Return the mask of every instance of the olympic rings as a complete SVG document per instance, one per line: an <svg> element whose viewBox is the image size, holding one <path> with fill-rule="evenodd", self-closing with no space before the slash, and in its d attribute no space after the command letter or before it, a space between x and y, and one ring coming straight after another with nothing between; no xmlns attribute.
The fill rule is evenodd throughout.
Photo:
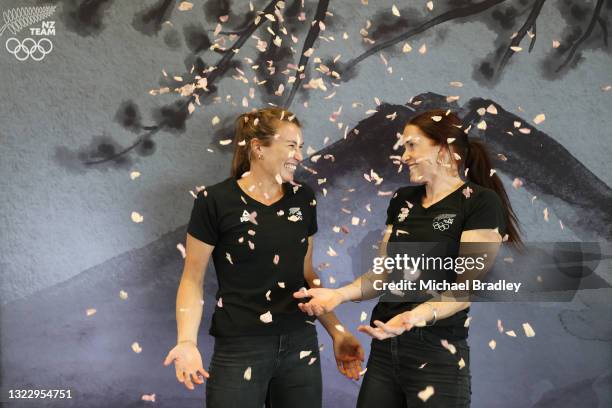
<svg viewBox="0 0 612 408"><path fill-rule="evenodd" d="M53 43L47 38L42 38L37 41L32 38L26 38L22 41L14 37L10 37L6 42L5 47L7 51L15 56L18 61L24 61L30 58L35 61L40 61L44 59L46 55L50 53L53 49Z"/></svg>
<svg viewBox="0 0 612 408"><path fill-rule="evenodd" d="M453 222L453 218L445 218L447 219L443 219L435 220L433 221L432 226L433 228L441 231L445 231L448 230Z"/></svg>

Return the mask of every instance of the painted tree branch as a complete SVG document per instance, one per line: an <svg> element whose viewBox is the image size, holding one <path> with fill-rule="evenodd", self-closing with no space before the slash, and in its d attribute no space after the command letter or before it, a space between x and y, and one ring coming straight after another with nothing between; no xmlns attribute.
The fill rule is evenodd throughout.
<svg viewBox="0 0 612 408"><path fill-rule="evenodd" d="M305 39L298 64L298 70L301 69L303 74L304 73L309 60L308 56L304 55L306 51L313 47L314 44L318 37L321 30L319 23L324 23L329 5L329 0L319 0L313 21L318 22L311 26ZM302 79L299 71L296 74L296 79L286 100L284 106L287 110L290 107L302 81Z"/></svg>
<svg viewBox="0 0 612 408"><path fill-rule="evenodd" d="M589 38L596 24L599 17L600 12L604 2L603 0L598 0L593 13L592 17L586 30L583 34L572 46L568 55L563 63L557 68L555 72L558 72L564 68L573 58L576 52L579 47L585 40Z"/></svg>
<svg viewBox="0 0 612 408"><path fill-rule="evenodd" d="M232 46L223 56L216 65L217 68L210 73L207 77L207 81L209 86L218 78L226 72L230 65L231 61L236 54L234 51L240 49L244 44L260 26L266 23L268 19L261 17L256 24L254 20ZM164 122L147 127L148 132L140 135L133 144L111 156L95 160L88 160L83 163L86 165L91 165L100 164L114 160L126 154L141 144L141 143L157 133L164 127ZM189 104L195 101L197 95L199 98L205 91L202 89L196 89L192 95L179 102L178 109L186 109ZM280 0L272 0L263 11L263 14L268 14L272 12Z"/></svg>
<svg viewBox="0 0 612 408"><path fill-rule="evenodd" d="M507 63L511 57L515 52L511 47L517 47L520 43L530 28L535 27L536 20L539 15L541 11L542 7L546 0L536 0L529 15L523 25L519 30L510 43L498 65L496 75L499 75L503 70ZM532 45L530 45L529 51L531 51L533 44L533 40L535 40L535 34L532 40Z"/></svg>
<svg viewBox="0 0 612 408"><path fill-rule="evenodd" d="M607 47L608 45L608 37L607 24L605 20L603 18L599 17L598 19L598 23L599 23L602 30L603 36L604 45Z"/></svg>
<svg viewBox="0 0 612 408"><path fill-rule="evenodd" d="M353 67L370 56L374 55L381 51L398 43L406 40L431 28L451 20L467 17L481 13L496 5L503 3L506 0L485 0L483 2L453 9L441 14L417 27L391 39L375 46L348 62L347 66Z"/></svg>

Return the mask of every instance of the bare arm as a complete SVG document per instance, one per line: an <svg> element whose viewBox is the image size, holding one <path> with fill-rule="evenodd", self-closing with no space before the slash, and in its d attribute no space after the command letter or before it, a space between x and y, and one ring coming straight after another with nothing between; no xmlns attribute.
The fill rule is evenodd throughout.
<svg viewBox="0 0 612 408"><path fill-rule="evenodd" d="M203 309L203 286L207 265L214 247L199 240L187 234L186 243L186 256L182 275L178 290L176 304L177 334L177 343L190 341L197 345L198 332L201 321Z"/></svg>

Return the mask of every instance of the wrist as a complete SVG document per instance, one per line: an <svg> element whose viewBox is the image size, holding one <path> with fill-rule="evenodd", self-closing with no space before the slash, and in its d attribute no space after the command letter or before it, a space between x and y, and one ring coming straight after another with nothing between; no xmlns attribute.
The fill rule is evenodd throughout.
<svg viewBox="0 0 612 408"><path fill-rule="evenodd" d="M351 294L350 285L349 285L336 289L334 289L335 293L339 296L340 301L339 304L347 302L353 300Z"/></svg>
<svg viewBox="0 0 612 408"><path fill-rule="evenodd" d="M197 346L197 342L193 340L189 339L182 339L184 340L179 340L177 341L177 345L179 344L186 343L190 343L194 345L195 346Z"/></svg>

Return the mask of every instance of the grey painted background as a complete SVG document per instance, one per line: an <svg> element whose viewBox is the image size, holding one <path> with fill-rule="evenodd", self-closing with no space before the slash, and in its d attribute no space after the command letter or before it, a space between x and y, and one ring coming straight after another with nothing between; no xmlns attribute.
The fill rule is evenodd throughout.
<svg viewBox="0 0 612 408"><path fill-rule="evenodd" d="M189 80L192 64L218 65L224 55L207 49L224 4L230 4L230 17L223 30L239 30L249 11L249 2L194 1L192 11L178 11L178 1L56 0L54 50L40 62L20 62L0 47L0 115L1 232L2 387L66 387L80 394L79 406L136 406L142 394L156 393L159 405L201 405L202 393L188 393L160 363L175 337L174 300L183 260L175 245L183 240L195 186L213 184L228 176L231 150L218 142L231 136L231 125L238 112L271 103L288 105L287 63L297 64L317 7L326 2L305 1L305 22L289 16L299 2L286 1L286 25L299 40L295 44L283 34L283 46L291 44L296 54L270 46L262 57L252 36L213 82L192 114L185 114L179 94L149 95L149 90L183 85L170 79L177 74ZM505 184L528 241L610 241L612 193L610 126L612 63L607 38L611 1L439 1L430 12L424 2L395 2L402 16L392 15L393 1L332 1L303 82L323 77L327 91L300 88L290 106L304 124L306 144L319 153L334 153L336 160L307 164L329 180L317 188L320 230L314 262L332 264L321 274L343 284L355 274L350 269L350 254L383 226L386 201L361 176L372 168L386 177L379 190L392 190L406 181L406 172L396 176L388 159L394 126L368 110L377 108L377 101L400 105L421 100L423 104L446 104L445 95L461 97L449 106L467 115L494 102L500 114L486 117L488 130L474 133L510 159L494 163ZM572 303L475 305L471 334L474 406L607 406L610 400L612 349L609 262L594 271L608 285L581 292ZM337 375L326 334L319 331L328 351L323 353L326 406L353 406L358 387ZM443 22L356 63L355 57L438 16L452 18L457 8L471 15ZM534 46L529 53L530 36L525 34L516 53L499 69L511 39L541 2ZM497 333L497 319L518 332L525 321L532 323L537 337L512 339ZM351 224L342 207L367 220L366 226L354 227L342 243L330 226ZM370 311L370 305L348 305L339 312L348 328L357 326L360 310ZM264 85L252 84L258 56L262 71L256 74L277 89L281 80L285 85L283 96L276 96ZM211 339L206 334L211 308L207 308L200 339L206 361L210 356ZM342 76L336 81L316 70L316 56ZM503 135L515 119L533 130L530 134ZM0 10L50 3L0 1ZM118 151L140 140L137 148L122 156L109 155L109 145ZM267 43L270 20L253 34ZM206 297L214 297L214 273L207 276ZM388 138L378 139L367 132L382 125ZM576 55L559 72L555 72L578 42ZM591 33L581 42L596 9L598 13ZM329 244L341 255L334 260L325 254ZM145 220L134 224L129 215L136 210ZM275 61L276 76L265 69L267 60ZM316 187L318 178L303 172L303 178ZM511 187L515 176L526 182L521 189ZM262 10L269 2L253 0L254 10ZM129 347L136 340L144 350L137 355ZM238 80L237 62L250 83ZM374 44L364 42L360 30L366 29ZM542 112L546 121L534 125L533 118ZM499 342L495 351L486 346L493 337ZM83 162L107 158L104 163L87 165ZM129 293L127 301L118 298L120 289ZM84 315L87 308L97 308L95 316ZM328 118L343 107L335 123ZM358 197L351 197L348 188L357 188ZM13 35L25 39L28 29ZM13 34L5 30L0 44ZM405 41L413 51L401 52ZM142 175L131 181L132 170ZM542 216L547 207L549 222Z"/></svg>

